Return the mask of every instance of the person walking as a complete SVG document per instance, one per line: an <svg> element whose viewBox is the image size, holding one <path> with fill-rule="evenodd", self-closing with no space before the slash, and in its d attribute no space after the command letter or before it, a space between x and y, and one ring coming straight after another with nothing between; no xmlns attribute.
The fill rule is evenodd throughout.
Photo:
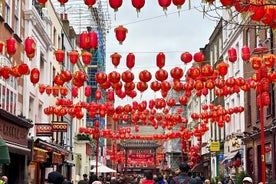
<svg viewBox="0 0 276 184"><path fill-rule="evenodd" d="M151 170L148 170L144 171L144 173L145 179L140 183L143 184L154 184L155 182L153 178L153 174Z"/></svg>
<svg viewBox="0 0 276 184"><path fill-rule="evenodd" d="M191 178L189 175L190 167L187 163L181 163L179 166L180 173L176 176L170 181L170 184L190 184L190 182L189 182Z"/></svg>
<svg viewBox="0 0 276 184"><path fill-rule="evenodd" d="M83 174L83 179L78 182L78 184L88 184L89 179L88 181L88 175L87 174Z"/></svg>
<svg viewBox="0 0 276 184"><path fill-rule="evenodd" d="M8 177L6 176L2 176L0 180L0 184L8 184Z"/></svg>
<svg viewBox="0 0 276 184"><path fill-rule="evenodd" d="M245 177L243 180L243 184L253 184L253 181L251 177Z"/></svg>

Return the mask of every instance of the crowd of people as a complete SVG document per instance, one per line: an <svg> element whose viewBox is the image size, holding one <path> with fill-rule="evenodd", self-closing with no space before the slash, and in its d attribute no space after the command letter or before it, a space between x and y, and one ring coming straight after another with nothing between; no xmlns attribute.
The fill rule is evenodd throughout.
<svg viewBox="0 0 276 184"><path fill-rule="evenodd" d="M87 174L83 174L83 178L76 184L211 184L210 180L197 175L193 176L190 171L190 166L187 164L180 164L179 168L179 172L175 172L174 174L164 175L160 174L153 174L152 170L147 170L142 173L144 174L125 174L117 173L116 175L112 176L108 174L106 175L96 176L93 172L88 176ZM60 174L56 172L53 172L48 174L48 184L72 184L72 182L68 182L64 180L64 177ZM234 184L234 182L231 178L227 178L223 181L218 181L213 184ZM253 184L253 181L251 177L245 177L243 180L243 184Z"/></svg>

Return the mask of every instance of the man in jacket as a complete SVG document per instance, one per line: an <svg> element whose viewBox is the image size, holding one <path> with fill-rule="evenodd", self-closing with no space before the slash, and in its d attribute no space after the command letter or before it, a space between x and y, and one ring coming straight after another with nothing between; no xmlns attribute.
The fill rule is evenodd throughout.
<svg viewBox="0 0 276 184"><path fill-rule="evenodd" d="M182 162L179 166L180 173L170 181L170 184L190 184L189 182L191 178L188 174L189 174L190 166L186 163L183 164Z"/></svg>

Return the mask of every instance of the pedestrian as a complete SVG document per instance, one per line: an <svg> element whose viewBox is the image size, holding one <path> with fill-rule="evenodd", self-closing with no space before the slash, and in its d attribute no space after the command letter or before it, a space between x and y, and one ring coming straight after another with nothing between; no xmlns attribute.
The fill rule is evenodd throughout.
<svg viewBox="0 0 276 184"><path fill-rule="evenodd" d="M180 173L177 176L173 177L173 178L170 182L170 184L190 184L190 182L189 182L191 178L189 175L190 167L187 163L181 163L179 166Z"/></svg>
<svg viewBox="0 0 276 184"><path fill-rule="evenodd" d="M245 177L243 180L243 184L253 184L253 181L251 177Z"/></svg>
<svg viewBox="0 0 276 184"><path fill-rule="evenodd" d="M207 178L204 182L204 184L210 184L210 180L208 179Z"/></svg>
<svg viewBox="0 0 276 184"><path fill-rule="evenodd" d="M48 177L48 181L47 182L51 184L63 184L64 180L65 180L62 174L56 171L53 171L49 173L47 179Z"/></svg>
<svg viewBox="0 0 276 184"><path fill-rule="evenodd" d="M144 173L144 177L145 177L143 181L142 180L141 184L154 184L155 182L153 179L153 174L151 170L145 170Z"/></svg>
<svg viewBox="0 0 276 184"><path fill-rule="evenodd" d="M87 174L83 174L83 179L78 182L78 184L88 184L88 175Z"/></svg>
<svg viewBox="0 0 276 184"><path fill-rule="evenodd" d="M0 180L0 184L8 184L8 177L6 176L2 176Z"/></svg>

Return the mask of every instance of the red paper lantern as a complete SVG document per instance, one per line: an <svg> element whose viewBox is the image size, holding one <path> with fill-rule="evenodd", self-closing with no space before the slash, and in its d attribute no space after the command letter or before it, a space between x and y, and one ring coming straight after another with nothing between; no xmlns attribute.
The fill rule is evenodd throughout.
<svg viewBox="0 0 276 184"><path fill-rule="evenodd" d="M230 48L228 51L228 60L231 62L235 62L237 59L237 53L235 48Z"/></svg>
<svg viewBox="0 0 276 184"><path fill-rule="evenodd" d="M25 63L23 63L19 65L18 68L18 72L22 75L28 75L30 72L29 66Z"/></svg>
<svg viewBox="0 0 276 184"><path fill-rule="evenodd" d="M222 61L222 62L219 63L216 67L219 73L222 77L226 75L227 74L229 65L226 63Z"/></svg>
<svg viewBox="0 0 276 184"><path fill-rule="evenodd" d="M92 54L91 53L87 51L83 51L82 54L81 53L83 63L86 65L90 64L92 56Z"/></svg>
<svg viewBox="0 0 276 184"><path fill-rule="evenodd" d="M156 70L155 77L157 80L162 82L163 81L167 79L168 77L168 72L167 71L163 69L159 69L157 72Z"/></svg>
<svg viewBox="0 0 276 184"><path fill-rule="evenodd" d="M260 68L262 65L262 58L257 56L253 57L250 58L251 65L254 70L256 70L260 69Z"/></svg>
<svg viewBox="0 0 276 184"><path fill-rule="evenodd" d="M73 98L74 96L74 98L78 96L78 88L75 86L73 86L71 90L71 94Z"/></svg>
<svg viewBox="0 0 276 184"><path fill-rule="evenodd" d="M206 59L205 55L201 52L196 52L193 57L194 61L199 63L205 61Z"/></svg>
<svg viewBox="0 0 276 184"><path fill-rule="evenodd" d="M250 57L250 48L248 46L244 46L243 48L242 46L241 52L241 56L243 61L245 62L249 61Z"/></svg>
<svg viewBox="0 0 276 184"><path fill-rule="evenodd" d="M90 97L91 95L91 86L85 86L84 94L86 97Z"/></svg>
<svg viewBox="0 0 276 184"><path fill-rule="evenodd" d="M209 64L205 64L205 65L201 67L201 72L202 76L208 77L213 75L214 71L213 67L210 65Z"/></svg>
<svg viewBox="0 0 276 184"><path fill-rule="evenodd" d="M106 73L102 72L97 72L95 75L95 80L98 84L102 84L106 82L107 81L107 77Z"/></svg>
<svg viewBox="0 0 276 184"><path fill-rule="evenodd" d="M30 79L31 81L34 85L39 82L40 75L40 71L36 68L33 68L31 71L30 75Z"/></svg>
<svg viewBox="0 0 276 184"><path fill-rule="evenodd" d="M60 92L61 96L67 96L68 92L68 88L64 86L60 86Z"/></svg>
<svg viewBox="0 0 276 184"><path fill-rule="evenodd" d="M25 52L28 58L31 59L35 56L36 46L34 39L30 37L28 37L25 39L24 46Z"/></svg>
<svg viewBox="0 0 276 184"><path fill-rule="evenodd" d="M150 87L154 92L159 91L161 87L161 84L157 81L153 81L152 83L151 81Z"/></svg>
<svg viewBox="0 0 276 184"><path fill-rule="evenodd" d="M156 65L160 68L164 67L165 65L165 56L163 52L161 52L157 54L156 59Z"/></svg>
<svg viewBox="0 0 276 184"><path fill-rule="evenodd" d="M135 6L137 13L139 13L141 8L143 8L145 4L145 0L132 0L132 4L134 8Z"/></svg>
<svg viewBox="0 0 276 184"><path fill-rule="evenodd" d="M184 73L182 68L178 67L173 67L175 68L171 69L170 74L172 78L176 80L180 80L183 76Z"/></svg>
<svg viewBox="0 0 276 184"><path fill-rule="evenodd" d="M2 54L3 48L5 43L2 41L0 41L0 54Z"/></svg>
<svg viewBox="0 0 276 184"><path fill-rule="evenodd" d="M65 55L65 51L64 51L60 49L59 49L54 52L57 62L62 63L64 61Z"/></svg>
<svg viewBox="0 0 276 184"><path fill-rule="evenodd" d="M119 26L114 29L116 38L119 42L119 44L122 44L125 39L126 39L126 35L128 31L127 28L126 28L121 25Z"/></svg>
<svg viewBox="0 0 276 184"><path fill-rule="evenodd" d="M90 48L94 49L98 47L98 36L96 32L95 31L92 31L88 32L88 38L89 42L88 40L89 49Z"/></svg>
<svg viewBox="0 0 276 184"><path fill-rule="evenodd" d="M6 50L9 56L12 57L16 52L17 48L17 44L16 40L12 37L6 40Z"/></svg>
<svg viewBox="0 0 276 184"><path fill-rule="evenodd" d="M79 54L78 51L74 50L73 50L68 53L70 62L73 64L76 64L77 63L79 58Z"/></svg>
<svg viewBox="0 0 276 184"><path fill-rule="evenodd" d="M61 6L65 6L63 5L68 2L68 0L57 0L59 1Z"/></svg>
<svg viewBox="0 0 276 184"><path fill-rule="evenodd" d="M44 6L45 4L48 0L37 0L40 5Z"/></svg>
<svg viewBox="0 0 276 184"><path fill-rule="evenodd" d="M185 63L186 64L192 61L193 57L191 53L187 52L185 52L181 54L181 61Z"/></svg>
<svg viewBox="0 0 276 184"><path fill-rule="evenodd" d="M123 2L122 0L109 0L109 4L111 8L113 8L115 12L118 11L118 8L121 7L121 6Z"/></svg>
<svg viewBox="0 0 276 184"><path fill-rule="evenodd" d="M119 82L121 78L120 73L116 72L117 71L112 71L112 72L108 74L108 80L112 83L118 83Z"/></svg>
<svg viewBox="0 0 276 184"><path fill-rule="evenodd" d="M112 63L115 67L116 68L120 63L121 55L116 52L110 56L111 58Z"/></svg>
<svg viewBox="0 0 276 184"><path fill-rule="evenodd" d="M273 54L269 54L271 53L264 55L263 58L263 62L265 65L266 66L269 68L270 68L274 67L275 59L276 61L276 56Z"/></svg>
<svg viewBox="0 0 276 184"><path fill-rule="evenodd" d="M102 96L102 94L101 90L97 89L95 93L95 98L96 100L100 100Z"/></svg>
<svg viewBox="0 0 276 184"><path fill-rule="evenodd" d="M151 73L147 70L144 70L139 73L139 77L140 81L145 82L149 82L150 81L152 77Z"/></svg>
<svg viewBox="0 0 276 184"><path fill-rule="evenodd" d="M61 80L63 80L64 82L68 82L72 79L72 75L71 71L67 70L63 70L63 72L62 70L60 74Z"/></svg>
<svg viewBox="0 0 276 184"><path fill-rule="evenodd" d="M138 88L136 89L140 91L141 92L145 92L143 91L147 90L148 86L146 82L142 82L140 80L137 84L136 88Z"/></svg>
<svg viewBox="0 0 276 184"><path fill-rule="evenodd" d="M126 58L126 63L127 67L131 70L133 68L135 64L135 55L133 53L129 53Z"/></svg>
<svg viewBox="0 0 276 184"><path fill-rule="evenodd" d="M55 84L60 86L64 84L64 80L63 82L61 75L56 75L54 78L54 82Z"/></svg>
<svg viewBox="0 0 276 184"><path fill-rule="evenodd" d="M234 1L232 0L220 0L221 4L224 6L226 6L226 8L230 8L234 3Z"/></svg>
<svg viewBox="0 0 276 184"><path fill-rule="evenodd" d="M81 33L79 37L79 43L80 49L81 47L84 51L85 50L89 48L89 40L88 33L85 31Z"/></svg>
<svg viewBox="0 0 276 184"><path fill-rule="evenodd" d="M46 87L44 84L39 84L39 91L42 95L45 91Z"/></svg>
<svg viewBox="0 0 276 184"><path fill-rule="evenodd" d="M182 6L185 2L185 0L172 0L173 4L176 6L177 6L178 11L180 9L181 9Z"/></svg>
<svg viewBox="0 0 276 184"><path fill-rule="evenodd" d="M171 3L171 0L158 0L159 5L163 8L163 11L166 11L167 9L167 7L169 7Z"/></svg>
<svg viewBox="0 0 276 184"><path fill-rule="evenodd" d="M127 70L128 71L124 71L122 74L122 78L123 82L128 83L132 82L134 79L134 75L131 71Z"/></svg>
<svg viewBox="0 0 276 184"><path fill-rule="evenodd" d="M18 66L13 66L10 71L10 74L14 77L20 77L21 75L19 71L18 70Z"/></svg>
<svg viewBox="0 0 276 184"><path fill-rule="evenodd" d="M96 0L84 0L85 4L90 8L96 3Z"/></svg>

